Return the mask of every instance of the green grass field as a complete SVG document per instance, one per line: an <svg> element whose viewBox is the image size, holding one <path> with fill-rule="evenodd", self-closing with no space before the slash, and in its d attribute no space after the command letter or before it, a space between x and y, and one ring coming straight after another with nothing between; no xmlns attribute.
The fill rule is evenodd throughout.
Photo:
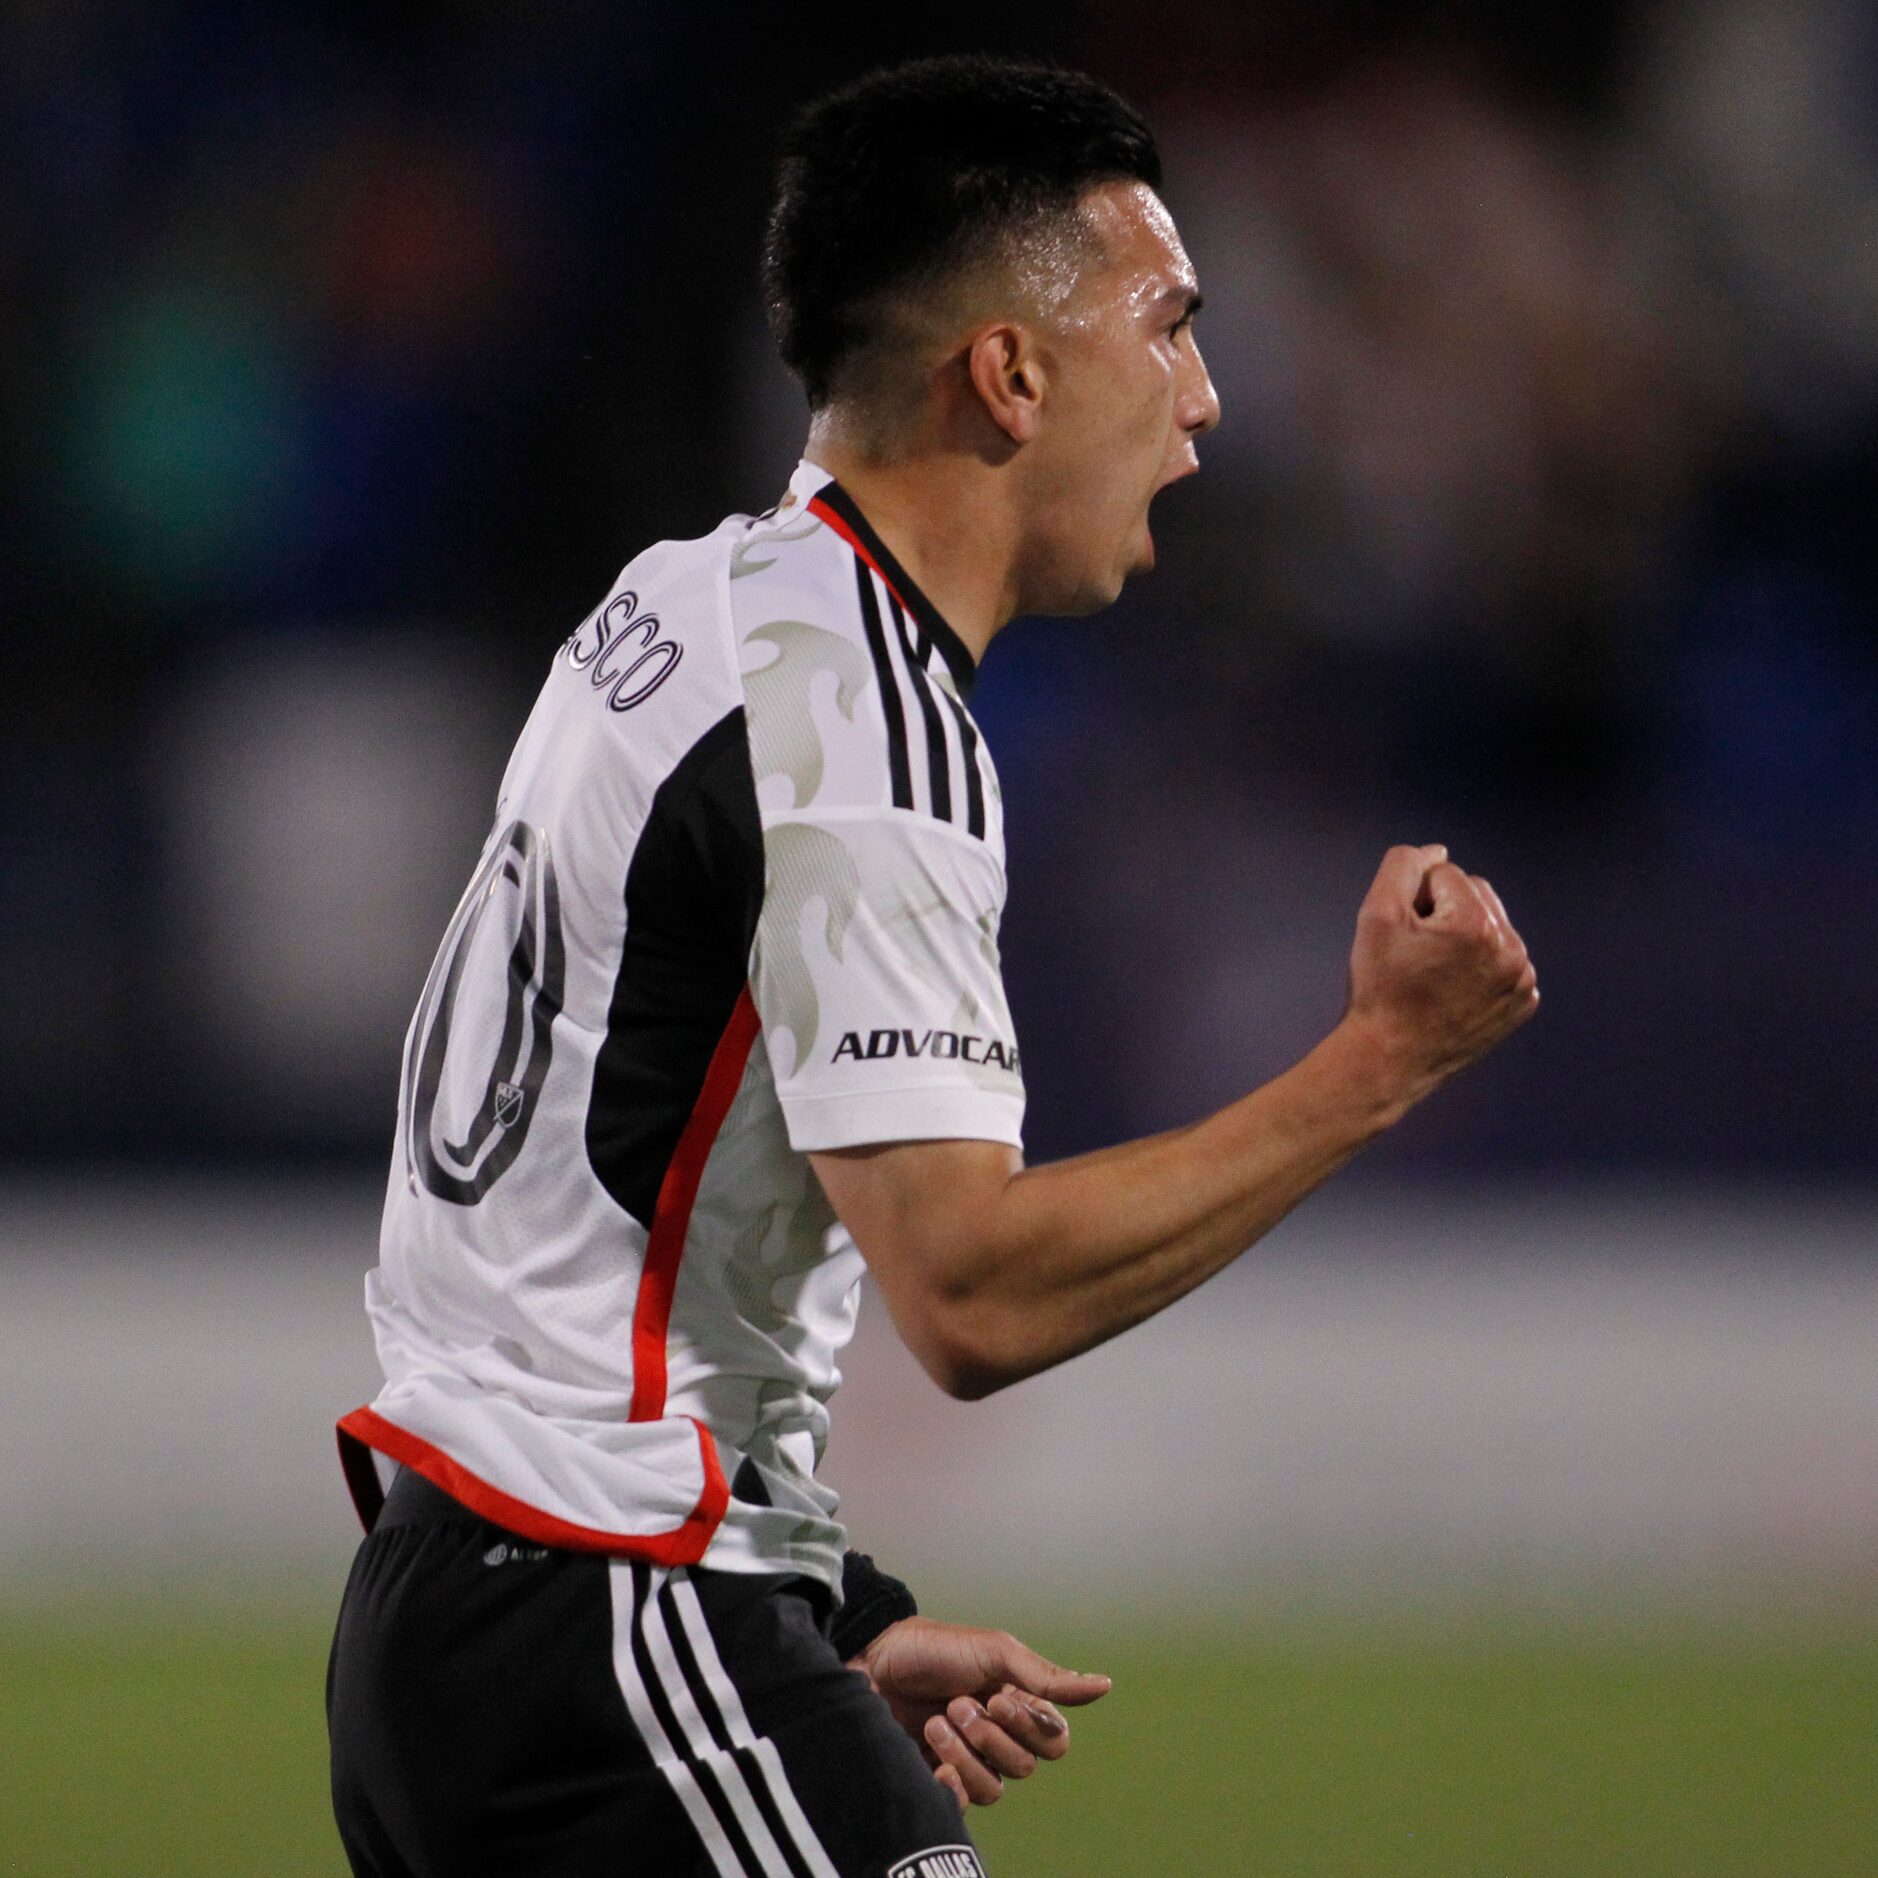
<svg viewBox="0 0 1878 1878"><path fill-rule="evenodd" d="M1530 1878L1536 1874L1814 1878L1878 1872L1878 1629L1852 1624L1664 1623L1619 1634L1500 1617L1463 1626L1350 1620L1278 1624L1251 1617L1184 1632L1030 1632L1058 1658L1111 1671L1118 1685L1107 1703L1077 1719L1074 1753L973 1820L994 1878L1182 1878L1191 1873ZM0 1619L0 1871L12 1878L261 1878L343 1873L325 1806L321 1704L324 1625L247 1616L211 1623L98 1616Z"/></svg>

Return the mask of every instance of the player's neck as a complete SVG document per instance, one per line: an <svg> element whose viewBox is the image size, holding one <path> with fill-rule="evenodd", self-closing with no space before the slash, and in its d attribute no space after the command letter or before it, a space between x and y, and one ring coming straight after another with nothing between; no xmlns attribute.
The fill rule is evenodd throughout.
<svg viewBox="0 0 1878 1878"><path fill-rule="evenodd" d="M995 473L965 455L924 455L887 463L871 459L820 428L810 436L805 454L841 484L888 547L978 661L993 638L1015 613L1016 542L1009 506L996 486Z"/></svg>

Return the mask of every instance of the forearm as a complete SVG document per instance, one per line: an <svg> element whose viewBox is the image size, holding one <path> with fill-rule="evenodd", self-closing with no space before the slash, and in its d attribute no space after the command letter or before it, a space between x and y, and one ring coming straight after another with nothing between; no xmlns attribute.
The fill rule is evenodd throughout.
<svg viewBox="0 0 1878 1878"><path fill-rule="evenodd" d="M959 1394L981 1395L1077 1355L1155 1314L1225 1267L1425 1092L1396 1070L1362 1027L1345 1023L1286 1073L1198 1124L1066 1161L1013 1171L1006 1181L976 1196L966 1217L949 1223L959 1255L943 1270L934 1310L919 1332L945 1345L931 1354L956 1374Z"/></svg>
<svg viewBox="0 0 1878 1878"><path fill-rule="evenodd" d="M903 1337L942 1388L977 1397L1087 1350L1161 1310L1218 1272L1409 1107L1534 1015L1539 997L1532 961L1489 882L1458 869L1439 845L1389 849L1358 913L1347 1015L1329 1037L1287 1073L1197 1125L1063 1163L1025 1170L1017 1150L989 1140L922 1140L810 1153L831 1202L872 1268Z"/></svg>

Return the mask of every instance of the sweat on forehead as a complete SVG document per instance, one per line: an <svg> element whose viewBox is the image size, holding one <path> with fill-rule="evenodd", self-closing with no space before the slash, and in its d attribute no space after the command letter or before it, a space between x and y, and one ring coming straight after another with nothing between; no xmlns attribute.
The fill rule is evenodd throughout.
<svg viewBox="0 0 1878 1878"><path fill-rule="evenodd" d="M1016 315L1039 314L1048 317L1063 310L1086 275L1108 258L1108 245L1085 200L1008 235L991 261L966 288L970 299L983 303L988 293L1001 293L1009 300L1008 311ZM994 310L986 304L981 310L988 313Z"/></svg>
<svg viewBox="0 0 1878 1878"><path fill-rule="evenodd" d="M1001 312L1048 317L1068 311L1078 289L1100 276L1120 273L1110 287L1133 306L1164 296L1189 299L1195 295L1195 278L1171 217L1157 194L1139 183L1107 183L1092 190L1071 207L1038 220L1008 237L983 263L960 276L957 307L979 317Z"/></svg>

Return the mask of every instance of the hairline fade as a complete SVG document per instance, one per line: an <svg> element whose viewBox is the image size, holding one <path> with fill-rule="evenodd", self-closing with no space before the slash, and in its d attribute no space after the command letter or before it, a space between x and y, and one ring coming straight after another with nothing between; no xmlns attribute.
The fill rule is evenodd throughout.
<svg viewBox="0 0 1878 1878"><path fill-rule="evenodd" d="M1044 268L1036 265L1032 248L1061 234L1064 249L1053 261L1054 285L1067 286L1105 259L1109 246L1085 212L1087 193L1070 203L1051 207L989 234L943 267L893 284L855 310L855 339L831 364L821 399L809 399L813 415L844 405L865 414L867 432L877 446L890 448L913 416L923 381L918 368L933 361L934 348L962 321L1005 315L1048 318L1058 299L1042 287Z"/></svg>
<svg viewBox="0 0 1878 1878"><path fill-rule="evenodd" d="M1152 133L1134 108L1096 79L1048 65L968 54L880 69L812 103L793 121L783 141L762 259L766 309L782 358L802 383L813 412L841 397L845 381L871 352L878 381L879 349L908 294L981 268L1017 262L1023 242L1051 226L1074 226L1086 195L1108 183L1139 182L1158 189L1162 170Z"/></svg>

